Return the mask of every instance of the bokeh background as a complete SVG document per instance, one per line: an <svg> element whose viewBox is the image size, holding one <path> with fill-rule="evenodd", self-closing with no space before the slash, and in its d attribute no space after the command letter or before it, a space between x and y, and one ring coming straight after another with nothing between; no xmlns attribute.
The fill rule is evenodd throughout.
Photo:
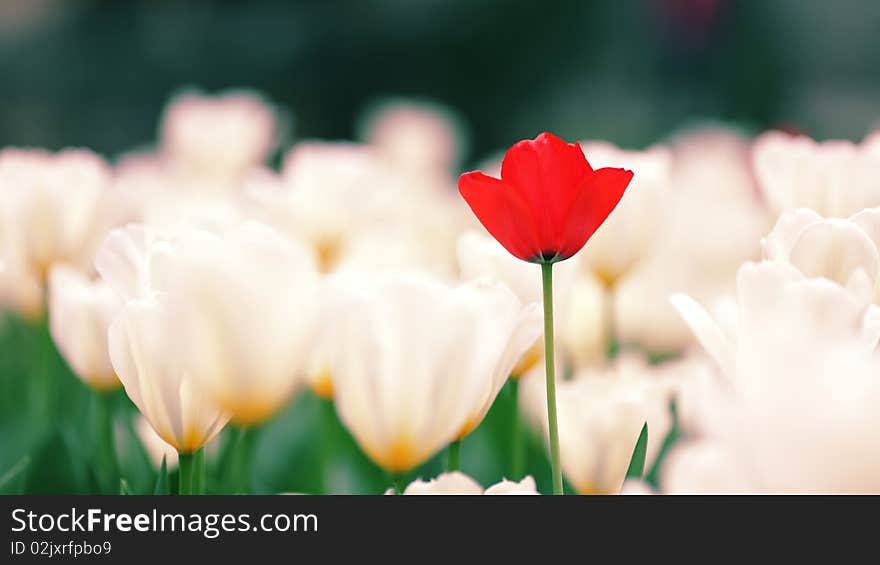
<svg viewBox="0 0 880 565"><path fill-rule="evenodd" d="M0 0L0 142L54 148L82 144L109 155L154 140L157 119L171 92L190 84L210 91L242 85L260 90L294 114L296 137L340 139L356 137L359 115L374 101L391 95L436 100L460 112L471 142L464 161L469 162L547 129L567 138L602 138L627 147L643 147L698 119L720 119L751 131L784 126L818 137L861 138L880 117L880 51L877 47L880 8L874 0L802 1L683 0L569 1L538 3L531 0L230 0L224 1Z"/></svg>

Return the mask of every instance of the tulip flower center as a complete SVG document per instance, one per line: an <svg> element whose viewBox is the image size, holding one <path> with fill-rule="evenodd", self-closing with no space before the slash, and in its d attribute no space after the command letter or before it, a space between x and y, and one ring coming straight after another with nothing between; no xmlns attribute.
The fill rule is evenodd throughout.
<svg viewBox="0 0 880 565"><path fill-rule="evenodd" d="M564 259L564 257L560 257L560 253L558 251L546 250L533 258L529 262L541 264L553 263Z"/></svg>

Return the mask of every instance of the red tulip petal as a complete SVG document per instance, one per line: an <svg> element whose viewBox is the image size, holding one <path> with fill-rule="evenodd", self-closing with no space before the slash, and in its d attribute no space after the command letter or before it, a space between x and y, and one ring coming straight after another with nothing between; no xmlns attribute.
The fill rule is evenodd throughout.
<svg viewBox="0 0 880 565"><path fill-rule="evenodd" d="M534 259L541 251L532 217L527 206L519 195L501 180L490 177L480 172L470 172L461 175L458 183L460 193L481 223L497 241L516 257L526 261Z"/></svg>
<svg viewBox="0 0 880 565"><path fill-rule="evenodd" d="M521 141L512 146L505 155L502 165L501 179L514 188L521 196L526 206L534 215L541 240L545 245L552 242L552 237L566 217L578 194L579 189L592 170L579 145L571 144L549 133L543 133L534 139Z"/></svg>
<svg viewBox="0 0 880 565"><path fill-rule="evenodd" d="M614 209L622 197L626 188L633 177L633 172L620 168L603 168L595 171L582 187L571 209L568 217L562 226L561 237L563 243L559 254L560 260L571 257L581 249Z"/></svg>

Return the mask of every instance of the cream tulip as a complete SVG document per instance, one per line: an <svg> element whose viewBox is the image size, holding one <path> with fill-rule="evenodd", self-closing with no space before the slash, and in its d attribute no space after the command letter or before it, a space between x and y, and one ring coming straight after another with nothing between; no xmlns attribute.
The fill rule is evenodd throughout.
<svg viewBox="0 0 880 565"><path fill-rule="evenodd" d="M534 267L525 262L514 257L508 252L493 238L475 230L468 230L458 238L457 245L459 270L462 280L472 280L480 278L486 278L499 281L508 286L523 303L541 302L543 297L541 279L535 272ZM553 291L556 309L564 309L563 298L568 292L578 275L579 255L575 256L559 264L554 272Z"/></svg>
<svg viewBox="0 0 880 565"><path fill-rule="evenodd" d="M278 217L274 222L289 226L293 233L313 246L319 258L319 264L324 271L332 270L344 252L351 236L366 225L378 225L388 218L388 210L393 204L392 192L399 181L373 148L356 144L311 142L298 144L286 155L282 175L287 185L285 191L262 193L269 209Z"/></svg>
<svg viewBox="0 0 880 565"><path fill-rule="evenodd" d="M760 258L760 239L771 228L773 218L760 198L750 170L748 146L745 139L734 133L722 130L703 130L678 137L672 145L673 157L670 199L664 205L663 222L656 233L657 241L650 254L619 284L614 297L615 324L620 341L627 344L637 344L655 353L676 353L691 345L693 337L667 299L675 292L685 292L707 303L734 291L735 272L743 262Z"/></svg>
<svg viewBox="0 0 880 565"><path fill-rule="evenodd" d="M810 208L826 217L840 218L849 216L865 208L880 206L880 186L876 181L880 168L880 154L872 150L869 142L859 146L848 141L836 140L817 142L805 136L794 136L774 131L763 134L755 141L753 147L753 161L755 174L770 204L779 212L794 208Z"/></svg>
<svg viewBox="0 0 880 565"><path fill-rule="evenodd" d="M263 165L275 145L278 132L275 112L269 104L255 93L230 91L217 96L209 96L194 92L186 92L172 99L164 112L161 125L161 158L172 165L176 173L184 177L208 179L221 183L233 183L238 181L251 169Z"/></svg>
<svg viewBox="0 0 880 565"><path fill-rule="evenodd" d="M503 480L485 489L472 478L460 472L444 473L429 481L417 480L409 484L402 494L407 495L538 495L534 479L530 475L517 482Z"/></svg>
<svg viewBox="0 0 880 565"><path fill-rule="evenodd" d="M94 251L99 239L114 222L115 194L109 189L111 173L109 166L97 155L87 150L71 149L52 154L38 150L7 149L0 152L0 256L13 258L20 271L44 282L51 266L57 262L65 262L84 269L90 269Z"/></svg>
<svg viewBox="0 0 880 565"><path fill-rule="evenodd" d="M0 312L8 310L15 312L28 321L35 323L41 319L44 309L43 298L43 287L41 281L21 264L20 259L9 256L0 259Z"/></svg>
<svg viewBox="0 0 880 565"><path fill-rule="evenodd" d="M109 358L107 336L109 325L122 304L120 298L107 283L101 280L93 280L80 272L65 265L57 265L49 272L49 326L52 338L71 369L83 382L98 391L109 391L121 386Z"/></svg>
<svg viewBox="0 0 880 565"><path fill-rule="evenodd" d="M181 453L191 453L201 448L224 427L229 417L197 389L188 368L183 364L178 345L179 317L159 295L148 298L129 300L111 323L108 334L109 353L113 366L129 397L161 438Z"/></svg>
<svg viewBox="0 0 880 565"><path fill-rule="evenodd" d="M363 135L365 141L379 150L386 158L413 178L429 185L435 182L449 181L449 176L460 155L463 135L460 120L448 109L436 104L402 100L390 100L370 110L366 120Z"/></svg>
<svg viewBox="0 0 880 565"><path fill-rule="evenodd" d="M669 408L673 395L673 386L654 375L654 369L643 360L623 355L617 359L612 367L605 369L583 369L570 380L557 381L557 398L561 462L563 473L579 494L615 494L620 492L631 457L643 425L648 424L648 443L645 469L651 468L672 425L672 419ZM523 409L533 424L547 436L546 398L540 373L532 373L523 382L522 397Z"/></svg>
<svg viewBox="0 0 880 565"><path fill-rule="evenodd" d="M371 255L376 258L376 245L383 240L390 245L386 256L378 255L380 262L395 267L403 260L408 268L414 263L445 276L450 276L454 270L455 239L468 221L465 204L450 190L422 190L421 180L411 178L394 166L374 147L349 143L307 142L296 145L286 156L280 186L263 185L246 189L251 200L262 210L265 221L312 246L322 272L328 273L344 267L361 264Z"/></svg>
<svg viewBox="0 0 880 565"><path fill-rule="evenodd" d="M862 143L862 146L866 152L870 153L874 155L880 155L880 129L877 129L865 137Z"/></svg>
<svg viewBox="0 0 880 565"><path fill-rule="evenodd" d="M179 454L175 449L158 435L149 422L142 414L135 421L134 428L138 438L152 463L157 469L161 467L164 458L168 470L178 467Z"/></svg>
<svg viewBox="0 0 880 565"><path fill-rule="evenodd" d="M613 325L614 303L611 292L596 276L584 269L579 269L576 278L564 298L563 307L557 315L557 354L573 372L579 368L604 363L607 357L611 340L617 338L616 329Z"/></svg>
<svg viewBox="0 0 880 565"><path fill-rule="evenodd" d="M777 263L792 265L809 278L822 277L858 292L866 287L870 290L877 287L880 270L880 254L878 250L876 237L880 236L880 211L875 209L865 210L847 219L826 219L809 209L788 210L782 214L773 230L763 241L764 258Z"/></svg>
<svg viewBox="0 0 880 565"><path fill-rule="evenodd" d="M316 330L319 280L311 254L305 249L266 226L250 223L219 233L197 230L182 230L163 236L142 228L130 227L109 237L98 259L98 267L103 276L124 293L137 295L147 291L160 297L163 304L175 314L174 341L166 355L177 357L200 394L206 394L240 424L257 424L270 417L288 401L301 382L308 351Z"/></svg>
<svg viewBox="0 0 880 565"><path fill-rule="evenodd" d="M876 377L880 364L876 351L880 335L877 306L871 304L872 292L858 294L824 278L809 279L790 265L768 262L743 265L738 276L735 332L726 331L694 301L680 295L672 299L702 345L721 369L713 380L702 383L701 407L692 427L699 440L684 443L675 449L660 474L664 492L860 493L880 491L880 455L865 448L880 431L876 407L880 397L880 385Z"/></svg>
<svg viewBox="0 0 880 565"><path fill-rule="evenodd" d="M768 351L786 351L793 355L807 343L824 346L828 351L840 344L860 345L863 354L868 355L874 350L880 337L877 321L880 309L872 304L873 290L869 285L857 293L824 278L810 279L790 265L768 262L743 264L737 279L737 306L734 335L723 327L732 325L719 323L694 300L686 295L678 294L671 297L671 301L704 349L728 378L743 373L744 368L762 364L777 358L784 360L776 354L768 358Z"/></svg>
<svg viewBox="0 0 880 565"><path fill-rule="evenodd" d="M482 281L451 287L424 276L402 275L356 278L349 290L336 298L344 303L337 325L332 367L336 407L341 419L365 453L379 465L392 472L404 472L420 464L445 445L468 434L479 425L521 354L534 342L541 330L541 318L537 303L524 306L506 286Z"/></svg>
<svg viewBox="0 0 880 565"><path fill-rule="evenodd" d="M275 174L261 169L253 169L235 183L229 186L209 179L182 177L166 163L154 156L135 155L124 158L117 166L114 184L117 191L124 196L128 212L129 221L167 230L194 228L216 231L230 228L258 215L257 205L248 196L249 192L260 186L280 182Z"/></svg>
<svg viewBox="0 0 880 565"><path fill-rule="evenodd" d="M468 230L457 239L458 264L461 279L465 281L483 278L500 282L508 286L523 303L541 303L543 299L541 279L532 266L514 257L501 246L495 239L475 230ZM579 274L579 254L557 265L553 285L554 309L562 313L557 321L557 327L561 320L571 321L572 317L565 315L568 311L567 297ZM511 376L516 379L530 371L543 357L543 341L537 340L524 354L513 369ZM588 344L580 344L586 352L591 349ZM567 344L563 336L562 343Z"/></svg>
<svg viewBox="0 0 880 565"><path fill-rule="evenodd" d="M611 288L641 260L648 256L657 237L658 228L663 224L663 217L669 197L672 168L672 153L668 148L659 146L642 151L626 151L604 142L585 142L581 145L593 168L620 166L624 162L627 168L633 170L635 175L612 215L605 221L591 238L582 255L587 265L606 287Z"/></svg>

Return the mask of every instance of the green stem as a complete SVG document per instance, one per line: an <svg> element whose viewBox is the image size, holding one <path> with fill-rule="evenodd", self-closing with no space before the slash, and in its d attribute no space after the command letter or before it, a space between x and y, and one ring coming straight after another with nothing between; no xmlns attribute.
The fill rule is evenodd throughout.
<svg viewBox="0 0 880 565"><path fill-rule="evenodd" d="M564 494L560 462L558 428L556 408L555 361L553 312L552 263L542 263L543 304L544 313L545 355L547 407L553 491L554 495Z"/></svg>
<svg viewBox="0 0 880 565"><path fill-rule="evenodd" d="M337 418L333 401L320 398L321 442L319 447L322 467L318 492L325 494L329 494L335 445L337 440L336 433Z"/></svg>
<svg viewBox="0 0 880 565"><path fill-rule="evenodd" d="M203 495L205 493L206 477L206 461L204 447L195 452L195 457L196 459L193 472L193 494Z"/></svg>
<svg viewBox="0 0 880 565"><path fill-rule="evenodd" d="M617 330L616 324L614 286L606 288L603 303L605 314L605 324L607 335L607 358L609 362L615 358L619 352L620 346L616 336Z"/></svg>
<svg viewBox="0 0 880 565"><path fill-rule="evenodd" d="M447 472L451 472L460 470L461 462L461 440L458 439L451 442L448 447L447 468Z"/></svg>
<svg viewBox="0 0 880 565"><path fill-rule="evenodd" d="M510 394L512 406L511 437L511 451L512 457L511 464L510 479L516 481L520 480L524 474L525 451L525 439L521 416L519 412L519 379L510 379Z"/></svg>
<svg viewBox="0 0 880 565"><path fill-rule="evenodd" d="M187 453L179 453L179 495L199 495L204 494L205 488L205 473L206 475L204 449L203 447L193 452Z"/></svg>
<svg viewBox="0 0 880 565"><path fill-rule="evenodd" d="M53 359L56 347L50 333L46 307L44 306L44 312L36 327L37 331L37 353L39 357L38 380L38 405L43 412L39 416L48 420L57 414L56 407L57 388L53 380ZM113 485L114 492L118 485Z"/></svg>
<svg viewBox="0 0 880 565"><path fill-rule="evenodd" d="M402 495L407 485L406 476L406 472L400 472L396 473L391 473L391 480L395 490L398 495Z"/></svg>
<svg viewBox="0 0 880 565"><path fill-rule="evenodd" d="M236 442L234 456L234 476L233 493L238 494L246 494L251 492L252 488L252 472L255 447L258 429L255 427L240 427L238 430L238 436Z"/></svg>
<svg viewBox="0 0 880 565"><path fill-rule="evenodd" d="M178 495L189 495L193 494L193 470L195 462L195 453L190 453L178 452L179 462L178 466L179 482Z"/></svg>
<svg viewBox="0 0 880 565"><path fill-rule="evenodd" d="M104 489L108 492L117 492L119 488L119 471L115 447L114 428L115 399L113 393L95 393L94 399L96 434L96 446L95 459L100 475L104 481Z"/></svg>

